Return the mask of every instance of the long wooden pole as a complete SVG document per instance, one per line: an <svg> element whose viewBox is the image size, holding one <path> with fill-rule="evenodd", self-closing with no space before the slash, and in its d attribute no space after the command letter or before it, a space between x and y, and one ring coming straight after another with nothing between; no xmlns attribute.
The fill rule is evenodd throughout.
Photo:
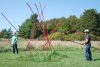
<svg viewBox="0 0 100 67"><path fill-rule="evenodd" d="M13 25L3 13L0 14L7 20L7 22L17 31L18 31L14 25Z"/></svg>
<svg viewBox="0 0 100 67"><path fill-rule="evenodd" d="M27 4L28 6L33 14L34 14L34 12L28 3Z"/></svg>

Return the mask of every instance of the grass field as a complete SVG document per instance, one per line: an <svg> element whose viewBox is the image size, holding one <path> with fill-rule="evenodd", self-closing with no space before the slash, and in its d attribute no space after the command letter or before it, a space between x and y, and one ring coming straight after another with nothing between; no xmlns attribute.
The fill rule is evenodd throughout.
<svg viewBox="0 0 100 67"><path fill-rule="evenodd" d="M30 51L25 51L25 48L27 44L27 42L23 40L20 40L18 43L19 50L19 54L17 55L18 54L14 54L16 55L12 54L11 45L7 42L9 41L0 41L0 67L100 67L100 42L98 41L92 41L92 47L93 61L86 61L84 57L83 50L83 48L84 46L71 42L67 41L52 41L52 44L54 48L54 50L52 51L49 50L48 52L43 50L42 48L39 48L39 50L34 51L34 49L33 49L30 54ZM44 41L33 41L32 44L33 48L38 48L39 47L44 44Z"/></svg>
<svg viewBox="0 0 100 67"><path fill-rule="evenodd" d="M49 50L47 54L47 51L42 50L40 51L31 51L31 55L29 51L20 51L19 55L13 55L11 51L5 52L1 52L0 55L0 67L100 67L100 50L95 48L92 48L93 59L95 60L91 61L86 61L83 54L83 48L82 48L67 47L62 49L61 48L53 50L55 51L51 51Z"/></svg>

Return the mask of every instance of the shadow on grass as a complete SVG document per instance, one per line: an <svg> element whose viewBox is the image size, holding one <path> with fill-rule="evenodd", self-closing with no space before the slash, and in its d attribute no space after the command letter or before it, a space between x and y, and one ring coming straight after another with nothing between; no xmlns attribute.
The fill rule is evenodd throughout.
<svg viewBox="0 0 100 67"><path fill-rule="evenodd" d="M94 61L100 61L100 58L95 58Z"/></svg>

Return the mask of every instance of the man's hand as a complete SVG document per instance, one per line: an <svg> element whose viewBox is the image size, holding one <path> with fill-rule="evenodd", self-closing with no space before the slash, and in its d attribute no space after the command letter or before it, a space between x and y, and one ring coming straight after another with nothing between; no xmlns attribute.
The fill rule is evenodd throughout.
<svg viewBox="0 0 100 67"><path fill-rule="evenodd" d="M86 43L81 43L81 45L84 45Z"/></svg>

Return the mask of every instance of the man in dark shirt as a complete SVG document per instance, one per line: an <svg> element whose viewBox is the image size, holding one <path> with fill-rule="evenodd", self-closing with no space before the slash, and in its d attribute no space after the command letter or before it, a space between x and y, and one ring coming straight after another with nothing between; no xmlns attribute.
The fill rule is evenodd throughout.
<svg viewBox="0 0 100 67"><path fill-rule="evenodd" d="M89 33L89 30L87 29L84 31L86 35L85 44L85 46L84 51L86 60L91 61L92 59L92 54L90 49L91 47L91 37Z"/></svg>

